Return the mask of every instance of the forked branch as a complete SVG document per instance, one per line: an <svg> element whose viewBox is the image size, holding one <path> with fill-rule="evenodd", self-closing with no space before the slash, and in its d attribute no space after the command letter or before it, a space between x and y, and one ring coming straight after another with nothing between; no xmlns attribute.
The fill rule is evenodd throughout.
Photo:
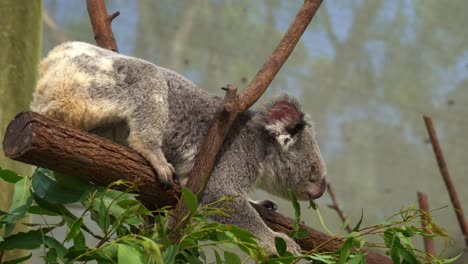
<svg viewBox="0 0 468 264"><path fill-rule="evenodd" d="M104 0L86 0L87 8L91 22L94 34L95 40L98 46L117 52L118 52L118 48L113 34L111 24L112 20L116 18L120 14L119 10L111 15L108 14L106 6Z"/></svg>

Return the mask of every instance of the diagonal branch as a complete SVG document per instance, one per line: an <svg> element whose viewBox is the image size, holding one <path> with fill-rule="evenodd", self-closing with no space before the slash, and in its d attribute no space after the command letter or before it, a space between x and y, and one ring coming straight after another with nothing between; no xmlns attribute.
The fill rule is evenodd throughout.
<svg viewBox="0 0 468 264"><path fill-rule="evenodd" d="M440 172L444 181L452 203L454 207L456 216L458 220L463 236L464 234L465 242L466 246L468 246L468 224L465 218L463 208L460 201L456 190L451 178L439 141L431 117L427 116L423 116L428 133L430 137L431 142Z"/></svg>
<svg viewBox="0 0 468 264"><path fill-rule="evenodd" d="M345 213L343 211L341 207L330 183L328 181L327 186L327 191L329 194L332 200L332 204L328 205L328 207L336 211L344 225L345 222L346 224L346 219L347 217ZM352 232L352 229L348 222L345 227L349 234L350 233Z"/></svg>

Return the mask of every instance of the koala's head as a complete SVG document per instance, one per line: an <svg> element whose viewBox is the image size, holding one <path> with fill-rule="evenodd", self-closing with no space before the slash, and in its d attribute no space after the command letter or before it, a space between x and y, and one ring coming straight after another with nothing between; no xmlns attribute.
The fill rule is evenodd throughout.
<svg viewBox="0 0 468 264"><path fill-rule="evenodd" d="M262 124L268 138L267 142L265 162L262 165L262 174L259 180L260 187L274 194L287 198L289 198L288 189L294 191L298 199L303 200L311 200L319 198L324 192L326 188L326 183L325 179L326 171L326 167L317 143L315 137L315 133L312 124L308 119L308 116L301 112L298 102L286 95L281 95L275 100L267 105L261 113L263 122Z"/></svg>

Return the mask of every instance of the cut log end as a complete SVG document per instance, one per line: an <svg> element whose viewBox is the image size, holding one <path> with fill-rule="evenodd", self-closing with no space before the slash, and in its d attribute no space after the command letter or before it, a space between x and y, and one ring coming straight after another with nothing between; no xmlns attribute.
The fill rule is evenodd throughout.
<svg viewBox="0 0 468 264"><path fill-rule="evenodd" d="M34 136L33 131L31 120L31 112L24 112L17 115L14 120L10 122L5 133L3 144L4 152L5 156L12 159L16 159L21 156L27 151L33 136Z"/></svg>

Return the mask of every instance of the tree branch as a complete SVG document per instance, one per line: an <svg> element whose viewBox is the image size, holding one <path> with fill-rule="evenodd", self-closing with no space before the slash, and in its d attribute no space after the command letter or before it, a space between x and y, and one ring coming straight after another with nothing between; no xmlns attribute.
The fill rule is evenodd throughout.
<svg viewBox="0 0 468 264"><path fill-rule="evenodd" d="M417 192L418 201L419 203L419 207L421 211L421 217L423 229L426 234L431 234L427 226L429 222L429 207L428 198L426 194L422 192ZM434 241L428 237L423 237L425 251L431 255L434 256L436 255L434 243Z"/></svg>
<svg viewBox="0 0 468 264"><path fill-rule="evenodd" d="M463 236L464 234L465 242L466 246L468 246L468 225L465 218L463 208L460 201L456 190L451 178L439 141L435 130L433 125L432 118L428 116L423 116L425 123L432 145L433 149L439 168L441 174L444 181L457 217Z"/></svg>
<svg viewBox="0 0 468 264"><path fill-rule="evenodd" d="M120 14L119 10L111 15L110 16L107 12L106 6L104 0L86 0L87 8L91 22L94 34L95 40L98 46L117 52L118 52L117 46L112 30L111 24L112 20Z"/></svg>
<svg viewBox="0 0 468 264"><path fill-rule="evenodd" d="M332 200L332 204L328 205L328 207L336 211L338 214L343 223L343 225L346 221L346 216L342 209L341 208L334 192L330 183L327 183L327 191L329 194ZM352 229L348 222L345 228L350 234L352 231Z"/></svg>
<svg viewBox="0 0 468 264"><path fill-rule="evenodd" d="M161 188L148 162L135 151L94 135L75 129L33 112L26 112L18 115L8 126L3 143L5 155L12 159L43 167L99 185L106 186L113 182L120 180L135 182L138 187L139 198L143 203L153 205L158 207L175 205L180 194L180 187L175 185L165 190ZM304 226L309 232L308 237L297 241L304 250L310 250L323 243L318 252L330 252L342 247L342 242L336 238L332 239L327 235L309 227ZM293 227L293 220L280 214L257 205L252 204L269 227L278 232L290 233ZM369 252L366 256L368 264L391 263L390 259L380 254ZM229 98L233 98L234 89L231 85L228 89Z"/></svg>

